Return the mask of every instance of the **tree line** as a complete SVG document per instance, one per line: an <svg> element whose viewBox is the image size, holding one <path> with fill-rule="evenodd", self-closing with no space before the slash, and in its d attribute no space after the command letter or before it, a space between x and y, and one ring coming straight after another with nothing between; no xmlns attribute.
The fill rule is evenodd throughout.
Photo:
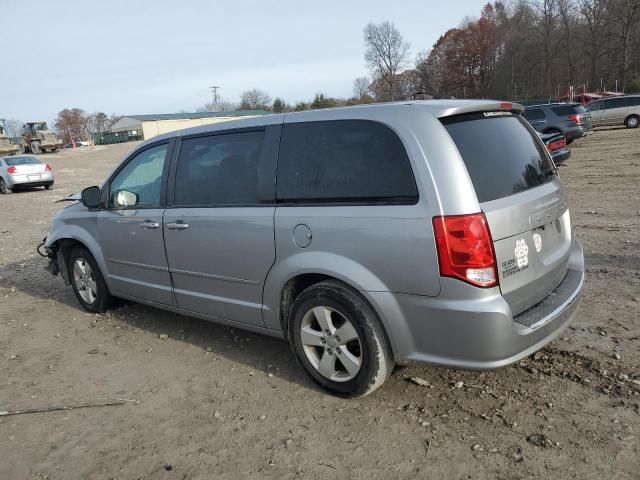
<svg viewBox="0 0 640 480"><path fill-rule="evenodd" d="M238 103L220 100L215 103L209 102L198 108L198 112L223 112L237 110L264 110L278 113L416 98L498 98L518 101L562 97L572 86L577 94L583 91L616 90L628 93L640 92L640 0L512 0L487 3L476 18L466 17L459 25L444 32L430 49L420 50L414 59L410 57L410 45L392 22L370 23L363 28L364 60L370 74L353 80L353 92L349 98L330 97L319 91L311 100L289 104L281 97L273 98L263 90L252 88L243 92ZM99 112L90 113L78 108L60 110L53 125L56 132L66 143L87 138L90 133L107 131L121 116ZM7 129L10 136L18 136L21 122L10 118Z"/></svg>

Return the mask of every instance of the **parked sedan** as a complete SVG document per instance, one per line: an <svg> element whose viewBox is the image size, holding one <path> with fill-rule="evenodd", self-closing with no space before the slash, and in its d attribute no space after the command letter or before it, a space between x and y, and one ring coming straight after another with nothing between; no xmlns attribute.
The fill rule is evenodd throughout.
<svg viewBox="0 0 640 480"><path fill-rule="evenodd" d="M48 190L52 188L54 183L54 176L51 168L49 164L44 164L35 157L30 155L20 155L22 156L0 157L0 193L5 194L11 193L15 189L20 188L43 187Z"/></svg>
<svg viewBox="0 0 640 480"><path fill-rule="evenodd" d="M538 132L538 134L544 143L553 160L556 165L560 164L565 161L570 157L571 153L567 146L566 136L558 133L542 134Z"/></svg>

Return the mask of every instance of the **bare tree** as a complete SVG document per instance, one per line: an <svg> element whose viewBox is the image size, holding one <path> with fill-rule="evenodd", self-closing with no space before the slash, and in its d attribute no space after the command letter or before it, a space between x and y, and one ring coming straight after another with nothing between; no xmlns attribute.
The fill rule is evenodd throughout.
<svg viewBox="0 0 640 480"><path fill-rule="evenodd" d="M399 31L392 22L385 21L380 24L369 23L364 29L364 37L366 49L365 54L365 60L373 75L375 80L381 80L386 87L389 100L394 100L396 96L396 91L397 76L401 69L407 66L410 44L404 40Z"/></svg>
<svg viewBox="0 0 640 480"><path fill-rule="evenodd" d="M106 123L107 128L110 128L121 119L123 118L123 116L118 114L112 113L109 117Z"/></svg>
<svg viewBox="0 0 640 480"><path fill-rule="evenodd" d="M354 80L353 85L353 96L358 99L370 95L370 85L371 83L368 77L364 76L363 77L359 77Z"/></svg>
<svg viewBox="0 0 640 480"><path fill-rule="evenodd" d="M234 111L238 109L238 104L232 102L226 101L220 98L215 105L211 102L206 103L202 106L197 108L196 112L227 112Z"/></svg>
<svg viewBox="0 0 640 480"><path fill-rule="evenodd" d="M17 137L21 136L22 128L24 122L17 119L11 118L6 121L5 124L6 131L5 133L9 138Z"/></svg>
<svg viewBox="0 0 640 480"><path fill-rule="evenodd" d="M253 88L242 93L241 98L241 102L240 109L245 110L268 110L272 100L270 96L265 92L256 88Z"/></svg>

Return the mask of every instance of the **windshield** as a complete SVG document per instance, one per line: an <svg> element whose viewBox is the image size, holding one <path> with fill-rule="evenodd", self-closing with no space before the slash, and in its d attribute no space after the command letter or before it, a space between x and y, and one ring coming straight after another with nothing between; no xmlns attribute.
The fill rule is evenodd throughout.
<svg viewBox="0 0 640 480"><path fill-rule="evenodd" d="M18 166L22 165L41 164L39 160L34 157L30 156L16 156L12 157L6 157L4 159L8 166Z"/></svg>
<svg viewBox="0 0 640 480"><path fill-rule="evenodd" d="M442 122L458 148L475 189L479 202L484 202L505 197L539 186L556 178L555 168L543 146L522 117L508 112L482 112L445 118Z"/></svg>
<svg viewBox="0 0 640 480"><path fill-rule="evenodd" d="M43 130L47 130L47 126L46 123L42 122L43 123L35 123L33 126L34 130L36 131Z"/></svg>

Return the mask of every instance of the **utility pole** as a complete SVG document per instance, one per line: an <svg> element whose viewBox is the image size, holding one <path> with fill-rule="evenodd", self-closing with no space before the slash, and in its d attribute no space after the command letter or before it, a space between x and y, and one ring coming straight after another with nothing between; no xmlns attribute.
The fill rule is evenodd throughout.
<svg viewBox="0 0 640 480"><path fill-rule="evenodd" d="M218 96L218 92L217 92L220 87L218 86L211 86L208 88L210 88L212 95L212 104L213 112L217 112Z"/></svg>

